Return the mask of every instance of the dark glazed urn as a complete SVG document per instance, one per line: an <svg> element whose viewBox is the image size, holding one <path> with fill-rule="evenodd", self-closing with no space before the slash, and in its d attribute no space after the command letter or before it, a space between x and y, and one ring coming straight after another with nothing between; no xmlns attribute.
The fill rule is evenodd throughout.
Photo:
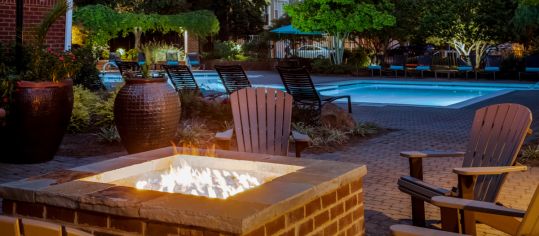
<svg viewBox="0 0 539 236"><path fill-rule="evenodd" d="M61 82L39 82L21 81L17 83L13 97L12 115L9 118L5 133L1 135L1 142L4 146L3 151L9 151L5 158L0 158L0 161L14 163L36 163L45 162L53 159L61 143L71 117L73 106L73 82L70 80L65 80Z"/></svg>
<svg viewBox="0 0 539 236"><path fill-rule="evenodd" d="M129 153L134 153L146 151L171 145L171 141L173 141L179 124L181 111L181 106L179 98L174 88L168 84L163 77L158 79L126 79L126 84L122 87L117 96L115 101L114 108L115 123L121 138L122 143Z"/></svg>

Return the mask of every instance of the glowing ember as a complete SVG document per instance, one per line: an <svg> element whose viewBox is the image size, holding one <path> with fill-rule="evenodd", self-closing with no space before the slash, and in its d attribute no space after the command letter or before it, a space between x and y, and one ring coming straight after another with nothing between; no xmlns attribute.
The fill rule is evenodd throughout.
<svg viewBox="0 0 539 236"><path fill-rule="evenodd" d="M164 173L156 174L152 177L146 177L137 181L135 187L138 189L152 190L173 193L180 193L224 199L251 188L258 186L264 182L258 178L245 173L241 174L233 171L221 170L206 168L194 168L185 161L181 160Z"/></svg>

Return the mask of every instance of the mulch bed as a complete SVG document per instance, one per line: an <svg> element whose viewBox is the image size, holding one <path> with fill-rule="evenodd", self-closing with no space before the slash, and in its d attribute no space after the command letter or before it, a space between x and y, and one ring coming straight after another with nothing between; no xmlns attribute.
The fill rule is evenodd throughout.
<svg viewBox="0 0 539 236"><path fill-rule="evenodd" d="M114 153L127 153L123 147L120 143L109 144L100 142L96 134L88 133L83 133L81 134L66 134L58 151L56 155L62 156L77 157L84 157L97 156L109 154Z"/></svg>

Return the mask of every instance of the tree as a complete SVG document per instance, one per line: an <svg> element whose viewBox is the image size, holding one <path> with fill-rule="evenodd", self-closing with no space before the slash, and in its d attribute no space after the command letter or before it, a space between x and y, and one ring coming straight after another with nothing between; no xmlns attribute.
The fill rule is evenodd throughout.
<svg viewBox="0 0 539 236"><path fill-rule="evenodd" d="M429 8L422 20L421 25L422 30L434 37L438 38L454 47L460 55L465 57L465 59L469 59L469 55L473 52L475 53L475 67L479 68L481 60L489 45L498 42L502 42L511 38L512 34L509 23L513 16L516 6L516 2L511 0L447 0L443 1L433 0L425 0Z"/></svg>
<svg viewBox="0 0 539 236"><path fill-rule="evenodd" d="M404 42L416 41L423 42L423 35L417 22L420 20L424 12L428 10L422 0L389 0L395 6L388 9L396 19L396 24L392 26L379 29L372 29L354 34L358 37L353 37L356 41L356 43L363 45L369 50L371 54L376 54L380 53L384 56L390 44L395 41Z"/></svg>
<svg viewBox="0 0 539 236"><path fill-rule="evenodd" d="M210 35L219 31L219 24L214 14L206 10L196 11L171 15L146 14L129 12L123 13L118 12L104 5L89 5L75 10L74 18L74 22L82 25L89 33L89 41L95 45L104 45L111 39L121 34L126 35L129 33L135 33L135 48L139 48L141 34L150 31L159 31L163 33L174 32L180 33L186 31L197 36L205 36Z"/></svg>
<svg viewBox="0 0 539 236"><path fill-rule="evenodd" d="M534 4L522 1L523 2L519 4L517 9L513 18L513 23L515 27L515 30L518 36L519 41L523 42L525 46L529 49L537 48L539 45L539 4Z"/></svg>
<svg viewBox="0 0 539 236"><path fill-rule="evenodd" d="M219 38L222 40L229 40L230 37L244 37L248 35L259 34L263 29L264 23L265 23L262 16L269 2L268 0L220 0L216 1L206 0L188 0L186 1L192 5L191 10L211 10L219 20L221 27L219 34Z"/></svg>
<svg viewBox="0 0 539 236"><path fill-rule="evenodd" d="M305 0L305 1L292 4L285 7L287 14L291 17L293 26L305 32L314 31L325 32L332 36L335 52L332 56L332 60L334 64L342 64L344 52L344 40L347 39L352 32L361 32L371 29L381 29L395 24L395 18L387 9L392 7L390 3L386 1L373 2L352 0Z"/></svg>

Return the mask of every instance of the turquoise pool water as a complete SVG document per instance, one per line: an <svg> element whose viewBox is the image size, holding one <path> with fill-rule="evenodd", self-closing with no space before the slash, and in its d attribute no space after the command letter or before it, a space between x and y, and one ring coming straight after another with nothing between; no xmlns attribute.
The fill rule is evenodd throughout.
<svg viewBox="0 0 539 236"><path fill-rule="evenodd" d="M316 85L319 92L323 95L331 96L334 95L350 95L353 102L358 103L376 105L401 105L424 106L447 107L461 107L492 97L497 96L515 90L530 89L534 89L535 84L482 83L460 82L399 81L383 80L358 80L348 82L328 83ZM209 72L195 72L194 75L202 90L224 91L224 88L217 74ZM107 73L103 82L121 83L123 82L120 76L111 73ZM269 85L257 84L253 86L272 87L285 90L282 85Z"/></svg>

